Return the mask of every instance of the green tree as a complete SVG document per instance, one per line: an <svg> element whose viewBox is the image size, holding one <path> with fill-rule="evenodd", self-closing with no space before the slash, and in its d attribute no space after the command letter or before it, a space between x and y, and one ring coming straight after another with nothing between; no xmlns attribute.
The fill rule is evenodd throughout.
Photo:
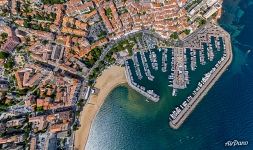
<svg viewBox="0 0 253 150"><path fill-rule="evenodd" d="M15 63L14 62L12 59L8 59L4 65L5 68L8 69L12 69L13 68Z"/></svg>
<svg viewBox="0 0 253 150"><path fill-rule="evenodd" d="M71 54L75 55L77 53L72 49L70 49L69 53L70 51L70 55Z"/></svg>
<svg viewBox="0 0 253 150"><path fill-rule="evenodd" d="M190 34L190 30L189 29L185 29L184 32L187 36L188 35Z"/></svg>
<svg viewBox="0 0 253 150"><path fill-rule="evenodd" d="M8 36L8 34L4 32L2 33L1 34L2 39L6 39Z"/></svg>
<svg viewBox="0 0 253 150"><path fill-rule="evenodd" d="M177 39L178 39L178 34L179 33L175 32L171 34L170 37L170 38Z"/></svg>
<svg viewBox="0 0 253 150"><path fill-rule="evenodd" d="M106 8L108 9L105 9L105 13L108 18L111 18L112 16L112 10L110 8Z"/></svg>
<svg viewBox="0 0 253 150"><path fill-rule="evenodd" d="M36 107L36 111L41 112L44 110L42 106L38 107Z"/></svg>
<svg viewBox="0 0 253 150"><path fill-rule="evenodd" d="M24 27L29 28L31 27L31 23L27 20L24 20L24 25L23 23Z"/></svg>
<svg viewBox="0 0 253 150"><path fill-rule="evenodd" d="M0 59L5 59L9 57L9 53L8 53L1 51L0 52Z"/></svg>
<svg viewBox="0 0 253 150"><path fill-rule="evenodd" d="M206 20L205 19L201 19L201 17L198 21L199 26L201 26L205 24L206 24Z"/></svg>

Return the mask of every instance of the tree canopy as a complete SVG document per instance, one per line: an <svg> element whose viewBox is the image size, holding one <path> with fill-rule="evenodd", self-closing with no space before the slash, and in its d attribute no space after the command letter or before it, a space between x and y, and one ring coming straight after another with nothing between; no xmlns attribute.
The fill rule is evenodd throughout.
<svg viewBox="0 0 253 150"><path fill-rule="evenodd" d="M9 54L10 53L8 53L1 51L0 52L0 59L4 59L8 58Z"/></svg>

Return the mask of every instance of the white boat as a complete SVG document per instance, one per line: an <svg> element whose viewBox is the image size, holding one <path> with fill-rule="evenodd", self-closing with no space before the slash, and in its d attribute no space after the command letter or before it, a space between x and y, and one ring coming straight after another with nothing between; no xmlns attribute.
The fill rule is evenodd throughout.
<svg viewBox="0 0 253 150"><path fill-rule="evenodd" d="M176 92L178 91L175 89L173 89L172 94L172 96L176 96L178 94Z"/></svg>

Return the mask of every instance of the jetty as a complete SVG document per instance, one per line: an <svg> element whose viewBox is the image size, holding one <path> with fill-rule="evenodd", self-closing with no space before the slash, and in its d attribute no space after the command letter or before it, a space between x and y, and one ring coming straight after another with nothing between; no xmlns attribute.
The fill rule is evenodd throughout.
<svg viewBox="0 0 253 150"><path fill-rule="evenodd" d="M150 61L151 59L152 68L157 71L158 69L157 55L156 54L154 51L150 51L150 56L149 54Z"/></svg>
<svg viewBox="0 0 253 150"><path fill-rule="evenodd" d="M186 71L185 62L186 59L184 48L175 47L174 49L173 47L173 72L174 70L173 77L173 88L178 89L182 89L186 88L186 77L187 73L184 71ZM187 78L188 80L188 77Z"/></svg>
<svg viewBox="0 0 253 150"><path fill-rule="evenodd" d="M167 55L168 49L164 49L162 53L162 72L166 72L167 70Z"/></svg>
<svg viewBox="0 0 253 150"><path fill-rule="evenodd" d="M148 80L153 81L155 77L152 75L150 69L149 69L146 57L143 51L140 52L142 62L144 67L145 75L147 76Z"/></svg>
<svg viewBox="0 0 253 150"><path fill-rule="evenodd" d="M138 77L139 80L140 78L140 81L143 77L140 70L140 65L138 59L137 54L134 54L133 57L134 66L136 71L136 73Z"/></svg>
<svg viewBox="0 0 253 150"><path fill-rule="evenodd" d="M195 71L197 66L196 61L196 51L191 49L190 56L191 54L191 70L194 71Z"/></svg>

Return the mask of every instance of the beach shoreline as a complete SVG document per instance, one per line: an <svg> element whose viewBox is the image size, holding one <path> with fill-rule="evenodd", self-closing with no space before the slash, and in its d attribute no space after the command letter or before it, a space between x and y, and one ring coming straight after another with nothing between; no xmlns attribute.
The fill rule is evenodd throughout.
<svg viewBox="0 0 253 150"><path fill-rule="evenodd" d="M102 74L96 81L95 87L99 89L99 93L96 95L91 95L89 99L84 107L82 112L81 112L79 120L81 125L77 131L75 131L75 138L74 145L75 149L81 150L85 149L86 144L88 140L89 135L92 124L96 116L104 102L109 93L115 88L120 85L123 84L127 83L127 80L125 76L125 68L123 67L118 66L114 65L104 70Z"/></svg>

